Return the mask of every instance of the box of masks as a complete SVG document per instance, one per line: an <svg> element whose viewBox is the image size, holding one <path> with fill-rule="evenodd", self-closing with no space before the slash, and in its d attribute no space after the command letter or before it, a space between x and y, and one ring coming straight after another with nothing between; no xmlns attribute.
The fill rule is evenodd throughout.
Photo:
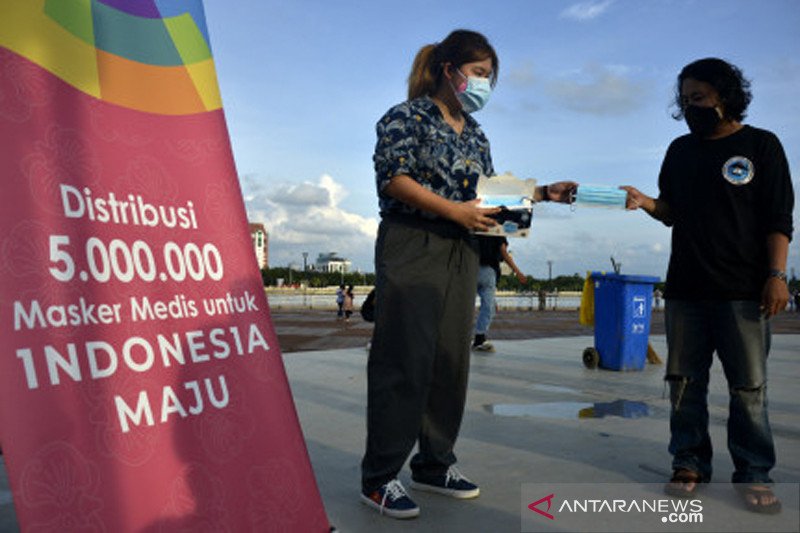
<svg viewBox="0 0 800 533"><path fill-rule="evenodd" d="M478 181L477 188L477 196L481 201L479 205L483 207L498 207L502 210L493 216L499 223L484 232L477 232L475 234L512 237L528 237L532 220L533 200L537 181L533 179L519 179L509 172L491 177L481 176Z"/></svg>

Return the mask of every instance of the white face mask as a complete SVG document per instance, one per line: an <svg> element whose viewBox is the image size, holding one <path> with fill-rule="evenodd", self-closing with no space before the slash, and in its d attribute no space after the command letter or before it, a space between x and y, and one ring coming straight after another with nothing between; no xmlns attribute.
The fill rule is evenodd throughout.
<svg viewBox="0 0 800 533"><path fill-rule="evenodd" d="M472 113L483 108L488 101L492 91L491 84L489 78L468 77L461 72L459 68L455 70L464 78L464 82L453 88L457 98L461 104L464 112Z"/></svg>

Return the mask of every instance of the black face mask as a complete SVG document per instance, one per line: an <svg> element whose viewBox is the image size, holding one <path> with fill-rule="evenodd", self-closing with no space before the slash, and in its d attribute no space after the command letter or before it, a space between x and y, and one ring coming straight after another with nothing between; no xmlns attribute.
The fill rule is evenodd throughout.
<svg viewBox="0 0 800 533"><path fill-rule="evenodd" d="M691 133L702 138L708 138L714 133L721 119L715 107L702 107L691 105L684 110L684 117Z"/></svg>

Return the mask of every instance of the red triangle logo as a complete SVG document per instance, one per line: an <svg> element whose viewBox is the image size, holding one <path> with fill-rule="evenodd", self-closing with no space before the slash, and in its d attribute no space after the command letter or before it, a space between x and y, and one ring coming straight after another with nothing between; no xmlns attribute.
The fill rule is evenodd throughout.
<svg viewBox="0 0 800 533"><path fill-rule="evenodd" d="M529 509L546 517L549 519L554 520L554 516L546 511L550 511L554 494L551 494L539 500L528 505ZM544 511L536 507L541 504L547 500L547 509L548 510Z"/></svg>

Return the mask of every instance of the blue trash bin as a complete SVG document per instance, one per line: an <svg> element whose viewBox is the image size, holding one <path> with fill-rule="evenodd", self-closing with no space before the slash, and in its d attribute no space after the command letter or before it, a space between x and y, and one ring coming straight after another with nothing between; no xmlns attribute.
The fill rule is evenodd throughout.
<svg viewBox="0 0 800 533"><path fill-rule="evenodd" d="M595 347L599 355L599 367L611 370L642 370L645 364L649 337L652 308L653 285L659 282L659 278L651 276L625 275L601 272L591 272L592 280L594 284L595 312Z"/></svg>

